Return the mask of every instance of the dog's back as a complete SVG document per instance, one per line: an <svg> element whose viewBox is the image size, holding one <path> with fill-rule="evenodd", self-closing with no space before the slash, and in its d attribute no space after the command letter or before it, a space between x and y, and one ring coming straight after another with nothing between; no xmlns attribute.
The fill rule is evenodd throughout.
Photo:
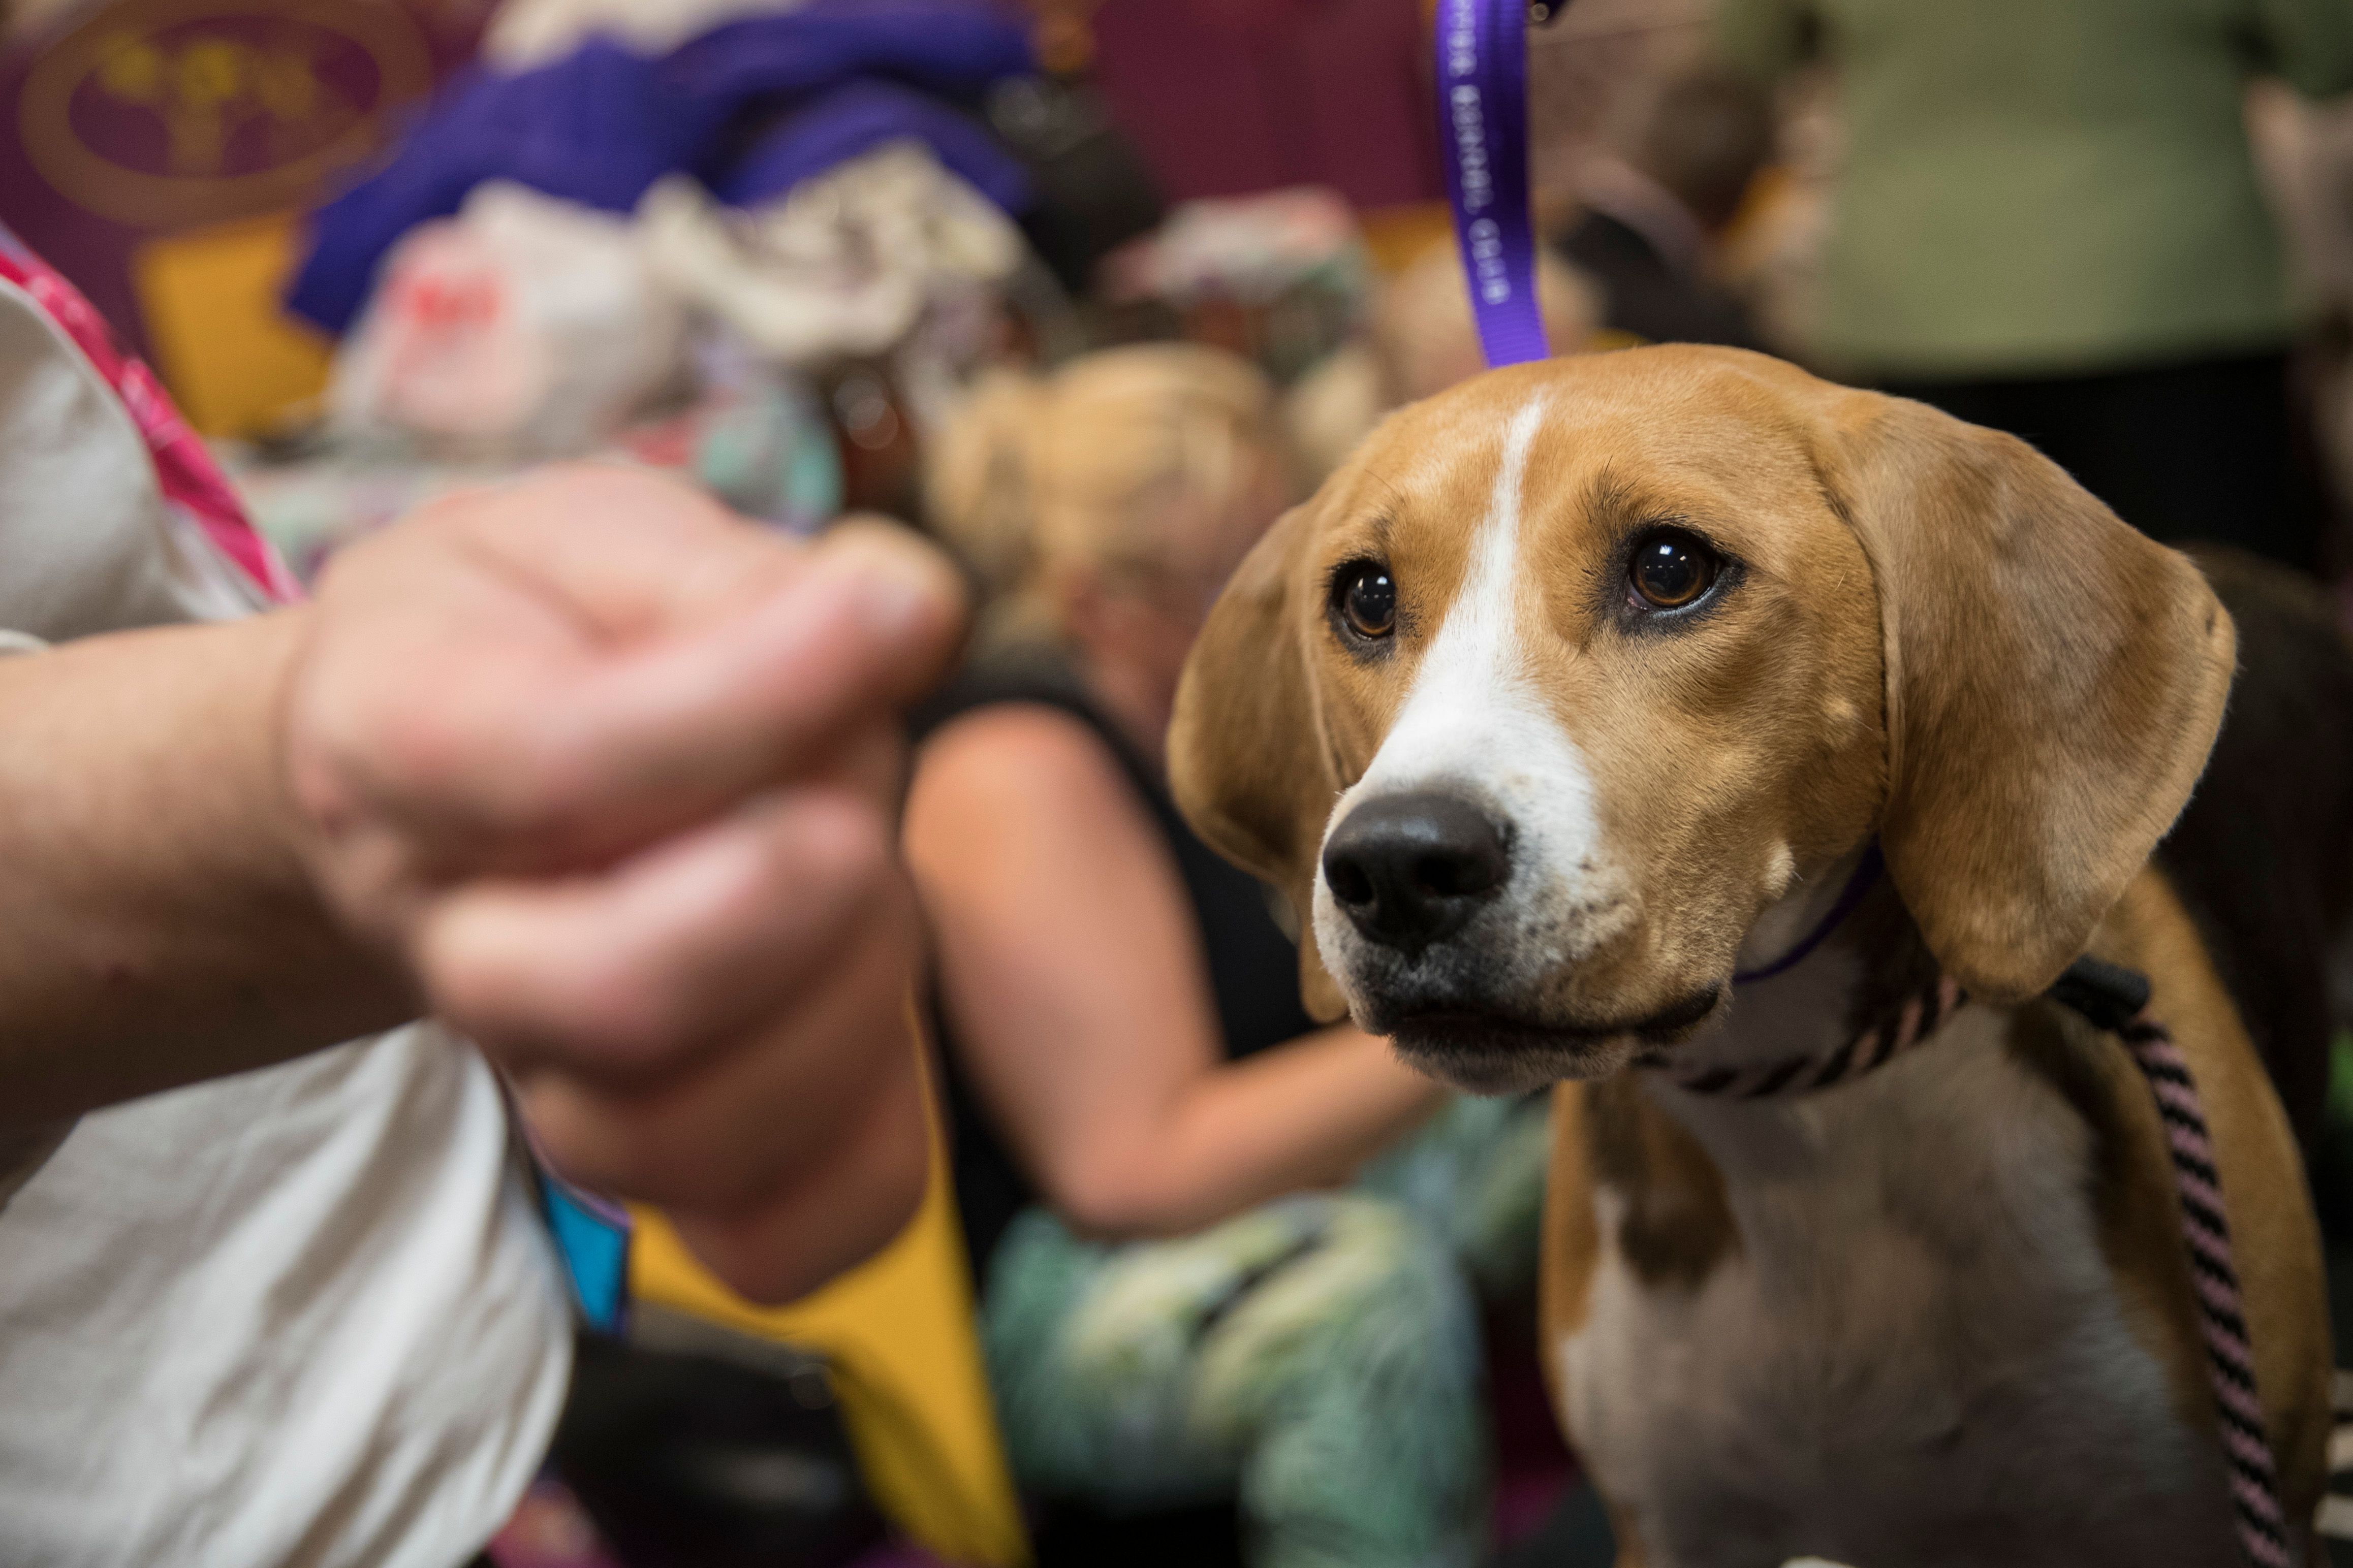
<svg viewBox="0 0 2353 1568"><path fill-rule="evenodd" d="M2192 914L2290 1117L2308 1164L2316 1151L2327 1089L2330 1037L2338 1020L2330 992L2329 965L2353 916L2353 653L2327 594L2312 579L2227 547L2205 546L2191 552L2238 626L2240 671L2221 732L2198 790L2158 854L2158 862Z"/></svg>

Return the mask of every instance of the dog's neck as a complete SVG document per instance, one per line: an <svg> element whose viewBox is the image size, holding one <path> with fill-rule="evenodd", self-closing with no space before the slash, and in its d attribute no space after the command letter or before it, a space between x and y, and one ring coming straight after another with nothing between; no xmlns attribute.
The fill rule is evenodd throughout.
<svg viewBox="0 0 2353 1568"><path fill-rule="evenodd" d="M1882 875L1847 915L1799 962L1779 973L1736 986L1730 1007L1672 1052L1678 1063L1736 1068L1831 1053L1935 984L1937 968L1890 879ZM1767 908L1753 927L1737 960L1743 972L1767 968L1810 939L1832 914L1865 853L1861 848Z"/></svg>

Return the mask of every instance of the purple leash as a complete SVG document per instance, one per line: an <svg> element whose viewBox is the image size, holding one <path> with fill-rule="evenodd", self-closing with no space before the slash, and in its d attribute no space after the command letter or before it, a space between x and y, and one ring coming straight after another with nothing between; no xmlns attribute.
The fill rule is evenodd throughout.
<svg viewBox="0 0 2353 1568"><path fill-rule="evenodd" d="M1535 240L1531 208L1527 148L1525 0L1440 0L1435 13L1440 143L1453 216L1473 313L1488 364L1496 367L1546 359L1549 351L1535 286Z"/></svg>

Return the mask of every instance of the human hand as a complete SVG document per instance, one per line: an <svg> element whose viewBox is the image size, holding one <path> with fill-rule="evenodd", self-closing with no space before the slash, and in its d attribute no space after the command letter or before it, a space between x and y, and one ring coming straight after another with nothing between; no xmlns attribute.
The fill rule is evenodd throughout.
<svg viewBox="0 0 2353 1568"><path fill-rule="evenodd" d="M282 744L313 875L349 924L404 959L431 1009L475 1039L505 1073L544 1152L563 1173L594 1189L662 1205L729 1282L761 1297L788 1295L871 1250L904 1215L922 1186L923 1145L906 1008L919 940L913 899L893 849L902 754L898 710L938 679L960 639L964 613L954 571L912 534L849 523L809 548L740 522L695 492L633 469L571 468L447 500L341 556L325 578L283 707Z"/></svg>

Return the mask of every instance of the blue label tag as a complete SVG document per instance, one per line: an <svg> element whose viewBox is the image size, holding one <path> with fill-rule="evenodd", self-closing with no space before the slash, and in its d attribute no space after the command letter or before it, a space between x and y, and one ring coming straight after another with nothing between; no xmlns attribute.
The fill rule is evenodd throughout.
<svg viewBox="0 0 2353 1568"><path fill-rule="evenodd" d="M557 1178L543 1165L539 1173L542 1202L550 1229L569 1274L576 1301L586 1324L603 1333L618 1334L625 1324L631 1226L626 1210L586 1194Z"/></svg>

